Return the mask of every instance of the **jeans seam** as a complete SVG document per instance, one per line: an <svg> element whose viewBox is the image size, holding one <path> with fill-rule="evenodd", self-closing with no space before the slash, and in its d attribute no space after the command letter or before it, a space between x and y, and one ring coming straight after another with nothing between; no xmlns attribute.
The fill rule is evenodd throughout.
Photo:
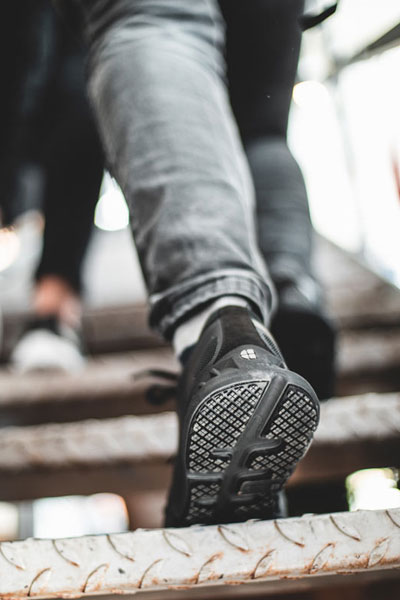
<svg viewBox="0 0 400 600"><path fill-rule="evenodd" d="M271 287L251 274L235 275L214 274L211 280L209 276L197 284L193 281L193 286L183 293L176 290L150 298L152 306L150 316L150 325L156 329L167 339L171 339L174 330L181 321L195 311L200 309L209 302L225 295L237 295L245 298L256 310L264 321L268 322L273 302L273 293Z"/></svg>

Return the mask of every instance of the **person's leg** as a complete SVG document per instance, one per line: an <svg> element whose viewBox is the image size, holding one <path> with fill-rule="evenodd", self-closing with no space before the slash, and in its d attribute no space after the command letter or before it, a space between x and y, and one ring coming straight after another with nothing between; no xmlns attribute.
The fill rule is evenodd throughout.
<svg viewBox="0 0 400 600"><path fill-rule="evenodd" d="M46 71L45 60L48 40L38 35L42 21L43 0L26 0L23 8L12 0L6 0L2 5L2 18L0 28L0 51L2 59L2 76L7 90L1 95L0 104L1 133L0 146L0 220L4 226L12 224L23 212L32 207L32 202L22 193L21 174L26 156L26 147L29 128L43 90L43 83Z"/></svg>
<svg viewBox="0 0 400 600"><path fill-rule="evenodd" d="M301 37L299 22L304 6L304 0L257 0L247 3L236 0L220 0L227 25L227 64L230 99L243 141L255 185L258 235L259 245L272 276L277 279L291 271L311 272L312 229L305 186L302 174L286 143L288 116L291 98L297 67Z"/></svg>
<svg viewBox="0 0 400 600"><path fill-rule="evenodd" d="M271 308L272 293L256 247L253 216L253 193L247 166L222 81L223 69L221 54L223 27L215 2L208 0L193 3L182 0L138 1L113 3L83 2L82 6L89 21L87 31L91 42L90 87L109 161L130 205L135 239L151 301L151 323L169 338L178 324L213 300L227 294L243 296L258 314L267 320Z"/></svg>
<svg viewBox="0 0 400 600"><path fill-rule="evenodd" d="M33 316L27 323L11 354L11 364L20 371L48 368L77 369L84 364L79 336L82 306L81 299L82 288L81 269L83 258L93 227L94 210L98 197L103 171L103 154L86 93L84 70L85 52L57 16L49 1L38 4L32 26L39 24L38 37L42 36L47 40L48 52L41 60L42 81L36 103L26 127L26 157L40 166L43 178L42 208L45 222L41 260L36 271L32 306ZM33 69L29 79L35 79Z"/></svg>
<svg viewBox="0 0 400 600"><path fill-rule="evenodd" d="M43 206L45 221L42 256L36 272L37 306L40 313L45 309L46 295L43 288L49 289L50 280L55 284L58 278L76 297L80 297L82 292L81 269L84 256L93 228L95 206L98 199L104 166L104 157L87 96L84 71L86 54L63 23L59 23L53 8L49 5L48 10L52 19L49 24L56 39L55 48L57 55L53 60L53 67L47 87L47 96L36 128L42 139L41 163L44 179Z"/></svg>
<svg viewBox="0 0 400 600"><path fill-rule="evenodd" d="M286 142L288 116L300 49L301 34L299 20L304 8L304 0L256 0L246 3L236 0L220 0L227 26L227 61L230 98L246 152L255 186L259 245L278 293L278 309L272 320L272 330L280 345L289 366L311 381L320 397L328 397L332 394L334 379L334 337L332 325L323 313L322 294L312 269L313 229L310 218L306 188L301 171Z"/></svg>
<svg viewBox="0 0 400 600"><path fill-rule="evenodd" d="M198 340L185 362L178 393L180 440L167 511L167 524L172 526L240 520L252 517L277 515L280 489L306 450L318 421L318 400L309 384L287 368L269 333L257 319L269 317L272 293L257 250L253 219L253 197L244 154L229 107L223 77L222 55L223 27L215 0L192 2L185 0L81 1L87 20L87 34L91 45L90 88L110 162L132 210L135 237L152 304L152 323L168 338L203 309L204 320L212 302L223 302L222 309L214 304ZM238 296L244 305L236 305Z"/></svg>

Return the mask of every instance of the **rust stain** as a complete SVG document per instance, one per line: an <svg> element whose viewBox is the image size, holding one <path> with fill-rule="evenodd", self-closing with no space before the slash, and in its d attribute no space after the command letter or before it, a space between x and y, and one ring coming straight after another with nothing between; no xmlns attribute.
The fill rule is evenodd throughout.
<svg viewBox="0 0 400 600"><path fill-rule="evenodd" d="M385 511L386 514L390 520L396 527L400 528L400 514L395 514L395 512L392 508L392 510L389 509Z"/></svg>
<svg viewBox="0 0 400 600"><path fill-rule="evenodd" d="M354 570L348 569L343 569L337 568L336 570L335 568L335 573L339 575L347 576L354 575Z"/></svg>
<svg viewBox="0 0 400 600"><path fill-rule="evenodd" d="M2 594L0 597L1 600L21 600L21 598L26 598L27 596L27 594L21 594L17 595L11 594Z"/></svg>
<svg viewBox="0 0 400 600"><path fill-rule="evenodd" d="M197 574L191 577L186 579L186 583L190 588L191 586L196 584L199 576L199 573L197 573Z"/></svg>
<svg viewBox="0 0 400 600"><path fill-rule="evenodd" d="M135 562L135 558L130 554L126 553L122 548L122 546L118 547L118 545L111 536L109 533L106 537L109 543L115 552L124 558L132 562Z"/></svg>
<svg viewBox="0 0 400 600"><path fill-rule="evenodd" d="M223 552L221 552L213 555L208 559L203 564L200 568L198 573L194 580L195 585L199 584L201 574L204 568L211 563L218 559L222 558L223 556ZM210 575L206 580L212 579L214 578L215 580L215 575L210 574Z"/></svg>
<svg viewBox="0 0 400 600"><path fill-rule="evenodd" d="M390 542L389 538L382 538L377 541L375 547L371 551L368 560L367 568L371 568L382 562L387 552L389 546L389 542Z"/></svg>
<svg viewBox="0 0 400 600"><path fill-rule="evenodd" d="M265 576L270 570L271 564L276 553L275 549L271 549L259 559L250 577L253 579L257 579Z"/></svg>
<svg viewBox="0 0 400 600"><path fill-rule="evenodd" d="M8 553L6 549L7 547L6 543L0 543L0 553L7 562L16 568L20 570L25 570L25 566L22 560L18 562L16 558L12 554L8 555Z"/></svg>
<svg viewBox="0 0 400 600"><path fill-rule="evenodd" d="M161 558L154 561L146 568L141 577L137 587L139 588L137 589L142 589L143 583L146 576L149 572L154 566L162 561L162 559ZM155 586L156 585L158 584L158 580L155 580L156 582Z"/></svg>
<svg viewBox="0 0 400 600"><path fill-rule="evenodd" d="M345 535L357 541L361 541L361 536L359 532L352 526L347 523L339 517L330 514L330 519L332 523L336 528L338 530Z"/></svg>
<svg viewBox="0 0 400 600"><path fill-rule="evenodd" d="M101 588L106 572L109 567L109 563L104 563L95 568L88 576L81 591L85 593L89 591L92 592L97 591Z"/></svg>
<svg viewBox="0 0 400 600"><path fill-rule="evenodd" d="M193 589L193 586L191 585L171 585L167 586L167 589L172 590L176 590L180 591L180 590L184 591L188 591Z"/></svg>
<svg viewBox="0 0 400 600"><path fill-rule="evenodd" d="M274 525L277 530L280 534L283 537L287 540L301 547L305 546L304 542L298 539L295 539L294 536L292 537L286 532L283 530L281 525L279 521L275 520Z"/></svg>
<svg viewBox="0 0 400 600"><path fill-rule="evenodd" d="M65 561L74 566L79 567L80 565L75 559L70 556L64 554L65 550L58 547L57 542L57 540L52 540L52 543L55 550L59 556L65 560Z"/></svg>
<svg viewBox="0 0 400 600"><path fill-rule="evenodd" d="M192 556L192 550L187 543L182 537L177 534L164 529L162 533L165 540L170 547L176 551L188 557Z"/></svg>
<svg viewBox="0 0 400 600"><path fill-rule="evenodd" d="M219 525L217 529L223 539L232 546L238 549L243 552L249 552L249 547L246 541L241 533L231 527L224 525Z"/></svg>
<svg viewBox="0 0 400 600"><path fill-rule="evenodd" d="M33 589L35 585L45 573L51 573L51 568L47 568L43 569L38 573L36 575L33 579L29 587L29 589L27 595L28 597L32 596L32 589Z"/></svg>
<svg viewBox="0 0 400 600"><path fill-rule="evenodd" d="M335 544L333 543L328 543L316 554L308 569L305 570L310 574L313 574L325 568L326 564L332 555Z"/></svg>

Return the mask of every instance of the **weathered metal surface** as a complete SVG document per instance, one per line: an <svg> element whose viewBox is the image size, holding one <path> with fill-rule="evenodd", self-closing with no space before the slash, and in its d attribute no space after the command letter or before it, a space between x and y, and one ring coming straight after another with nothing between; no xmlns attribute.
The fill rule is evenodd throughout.
<svg viewBox="0 0 400 600"><path fill-rule="evenodd" d="M175 413L169 412L156 415L139 417L129 416L106 420L96 420L62 424L52 424L28 427L8 427L1 430L0 443L0 470L20 470L34 467L53 468L71 465L88 466L113 462L128 463L159 461L166 461L176 451L177 425Z"/></svg>
<svg viewBox="0 0 400 600"><path fill-rule="evenodd" d="M387 329L376 329L352 331L347 331L342 333L339 339L338 358L338 368L340 377L364 377L370 374L378 374L382 379L386 371L393 369L398 369L400 365L400 327Z"/></svg>
<svg viewBox="0 0 400 600"><path fill-rule="evenodd" d="M324 287L329 308L341 328L371 328L377 326L398 326L400 321L400 291L362 264L354 257L327 240L317 236L316 250L315 255L316 271Z"/></svg>
<svg viewBox="0 0 400 600"><path fill-rule="evenodd" d="M108 355L90 360L84 372L76 374L34 374L21 377L0 369L0 425L26 425L50 422L69 422L93 417L100 418L114 417L127 414L150 414L159 411L159 407L146 402L146 391L151 383L161 383L147 378L138 380L135 376L141 371L156 367L178 372L179 368L171 350L160 349L144 350L121 355ZM342 396L369 391L392 391L400 388L400 330L342 331L339 341L339 390ZM162 410L172 410L174 406L172 400L162 406Z"/></svg>
<svg viewBox="0 0 400 600"><path fill-rule="evenodd" d="M27 427L8 427L3 429L0 438L0 470L9 469L13 470L30 468L36 466L49 468L71 465L90 465L117 461L134 462L165 460L176 451L177 423L175 412L164 412L156 415L126 416L113 419L80 421L76 423L50 424ZM400 393L383 395L375 394L346 398L334 399L322 404L320 425L315 435L313 449L318 453L318 447L325 445L333 446L349 443L366 441L370 442L393 439L400 439Z"/></svg>
<svg viewBox="0 0 400 600"><path fill-rule="evenodd" d="M57 422L74 421L93 417L100 418L114 417L129 414L142 414L159 412L159 407L151 404L146 400L146 392L150 384L160 383L150 377L139 378L137 374L152 368L164 369L175 372L180 368L170 349L155 349L116 355L108 355L91 359L83 372L69 374L55 373L35 373L22 376L6 370L0 370L0 426L37 424L49 422ZM169 410L174 408L173 402L168 402L162 409Z"/></svg>
<svg viewBox="0 0 400 600"><path fill-rule="evenodd" d="M321 420L314 439L318 445L327 444L342 444L352 440L356 441L366 439L371 440L386 440L392 438L400 438L400 393L380 394L371 393L359 396L332 399L321 405Z"/></svg>
<svg viewBox="0 0 400 600"><path fill-rule="evenodd" d="M400 467L400 394L371 394L351 397L333 399L321 405L321 417L320 424L315 436L314 442L304 460L300 463L291 480L292 484L326 480L339 479L358 469L391 465Z"/></svg>
<svg viewBox="0 0 400 600"><path fill-rule="evenodd" d="M336 389L337 396L345 396L363 394L370 392L378 392L382 393L400 390L400 327L387 329L376 329L353 331L340 331L338 343L338 379Z"/></svg>
<svg viewBox="0 0 400 600"><path fill-rule="evenodd" d="M0 544L0 597L8 600L24 597L48 598L55 597L81 597L100 594L122 594L161 589L182 590L239 584L264 583L263 590L267 595L271 582L296 578L297 581L315 579L314 585L323 587L329 576L356 573L361 577L370 573L389 571L391 575L400 577L400 508L384 511L362 511L354 513L341 513L265 522L255 521L231 525L201 527L197 526L185 529L138 530L132 533L127 533L54 540L29 540Z"/></svg>
<svg viewBox="0 0 400 600"><path fill-rule="evenodd" d="M149 416L129 416L103 420L92 420L75 423L3 428L0 438L0 499L26 499L46 495L61 495L71 493L89 493L97 491L127 491L163 488L170 477L170 459L176 451L177 422L175 413L167 412ZM331 400L321 406L321 421L313 444L304 460L300 462L291 480L291 484L343 477L356 469L393 464L400 455L400 394L370 394L364 396Z"/></svg>

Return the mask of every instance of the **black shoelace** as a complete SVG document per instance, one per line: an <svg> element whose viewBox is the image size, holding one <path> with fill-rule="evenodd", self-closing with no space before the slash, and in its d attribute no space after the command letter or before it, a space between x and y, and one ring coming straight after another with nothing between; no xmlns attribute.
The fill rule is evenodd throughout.
<svg viewBox="0 0 400 600"><path fill-rule="evenodd" d="M170 382L170 384L156 384L150 385L146 391L146 399L152 406L160 406L164 404L168 401L176 398L177 392L177 383L179 378L179 374L175 372L162 369L145 369L134 374L133 378L137 381L149 378L154 379L154 378L162 380L165 382Z"/></svg>

